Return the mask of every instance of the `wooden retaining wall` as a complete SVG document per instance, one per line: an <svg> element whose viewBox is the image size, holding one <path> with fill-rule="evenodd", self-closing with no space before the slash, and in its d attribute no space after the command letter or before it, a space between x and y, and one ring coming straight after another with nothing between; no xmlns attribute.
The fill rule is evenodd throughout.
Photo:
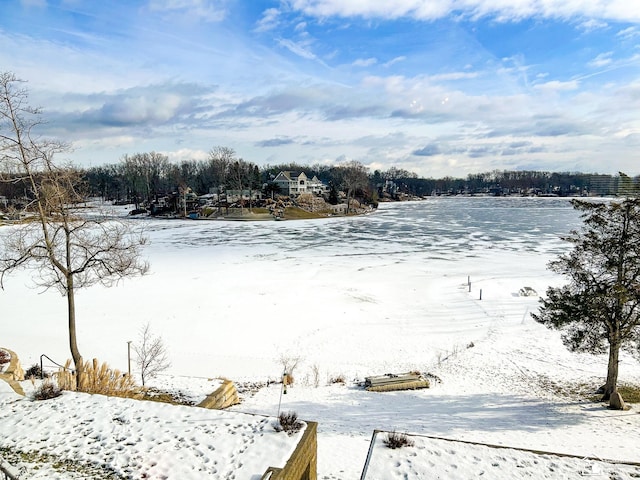
<svg viewBox="0 0 640 480"><path fill-rule="evenodd" d="M221 386L208 396L199 404L196 406L211 409L223 409L236 404L240 403L237 390L235 386L231 380L225 379L224 380Z"/></svg>
<svg viewBox="0 0 640 480"><path fill-rule="evenodd" d="M9 464L0 456L0 473L2 474L0 477L6 480L20 480L20 470L17 468Z"/></svg>
<svg viewBox="0 0 640 480"><path fill-rule="evenodd" d="M262 477L265 480L316 480L317 476L317 422L305 422L307 426L297 446L283 468L273 467L269 467ZM197 406L210 409L223 409L240 402L237 391L232 381L225 379L223 384Z"/></svg>
<svg viewBox="0 0 640 480"><path fill-rule="evenodd" d="M25 395L24 391L18 382L24 380L24 372L20 364L18 357L16 353L4 347L1 348L11 355L9 366L5 373L0 374L0 380L6 381L16 393L23 396Z"/></svg>
<svg viewBox="0 0 640 480"><path fill-rule="evenodd" d="M18 381L24 381L24 371L21 366L18 357L16 353L4 347L1 349L8 351L11 357L9 367L4 374L10 375L13 380Z"/></svg>
<svg viewBox="0 0 640 480"><path fill-rule="evenodd" d="M299 443L291 456L283 468L270 467L263 475L261 480L317 480L317 422L305 422L307 426Z"/></svg>

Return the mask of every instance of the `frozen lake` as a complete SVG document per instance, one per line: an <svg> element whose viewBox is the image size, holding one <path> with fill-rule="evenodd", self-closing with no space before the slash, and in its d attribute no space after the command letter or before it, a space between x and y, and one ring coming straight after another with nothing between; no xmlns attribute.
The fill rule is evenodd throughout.
<svg viewBox="0 0 640 480"><path fill-rule="evenodd" d="M143 278L130 279L113 288L94 287L79 292L77 300L80 351L87 358L96 357L126 371L126 341L136 340L140 327L149 321L152 331L161 335L170 349L173 374L261 379L278 377L281 357L300 357L309 369L315 365L327 375L362 376L373 373L427 366L452 350L486 334L497 320L522 320L537 303L537 298L512 300L520 288L527 285L542 293L549 283L558 280L546 270L546 262L567 247L558 237L579 225L579 219L567 199L551 198L435 198L420 202L381 204L377 212L363 217L277 222L161 221L143 220L150 242L144 251L151 264L151 273ZM40 293L26 287L27 273L21 273L7 280L5 291L0 294L4 323L10 323L2 342L19 353L26 365L36 362L42 352L61 361L68 357L65 302L55 291ZM486 314L489 303L503 297L508 303L493 304L498 316ZM483 288L484 304L475 300ZM467 278L471 278L473 293L468 293Z"/></svg>

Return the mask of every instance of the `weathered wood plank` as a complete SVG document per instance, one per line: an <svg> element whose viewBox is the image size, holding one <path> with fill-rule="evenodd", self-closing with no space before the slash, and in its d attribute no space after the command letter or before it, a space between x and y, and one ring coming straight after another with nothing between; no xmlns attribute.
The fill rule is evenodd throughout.
<svg viewBox="0 0 640 480"><path fill-rule="evenodd" d="M388 374L377 376L371 376L365 378L365 386L368 387L380 385L387 385L391 384L407 382L418 381L422 380L421 374L411 373L403 373L401 374Z"/></svg>

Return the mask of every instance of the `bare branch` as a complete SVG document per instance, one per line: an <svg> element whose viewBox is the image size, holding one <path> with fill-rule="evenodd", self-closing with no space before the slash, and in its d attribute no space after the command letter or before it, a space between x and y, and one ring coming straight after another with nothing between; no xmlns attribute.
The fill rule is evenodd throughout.
<svg viewBox="0 0 640 480"><path fill-rule="evenodd" d="M82 362L76 343L75 322L75 290L99 283L109 287L125 277L145 274L149 265L139 257L146 240L129 222L96 218L82 218L73 207L83 199L84 180L80 172L72 166L58 165L54 162L54 155L68 149L68 145L57 140L40 138L35 135L35 127L41 124L40 110L30 107L27 102L27 93L20 80L10 73L0 73L0 182L23 188L21 214L29 220L21 226L14 227L2 237L0 248L0 287L6 276L18 268L30 268L34 273L33 282L44 289L55 288L67 298L70 348L77 369Z"/></svg>
<svg viewBox="0 0 640 480"><path fill-rule="evenodd" d="M155 335L151 332L149 322L141 330L138 343L133 347L137 357L136 362L140 371L142 384L144 386L147 379L155 378L158 374L170 368L171 364L168 356L168 352L161 337Z"/></svg>

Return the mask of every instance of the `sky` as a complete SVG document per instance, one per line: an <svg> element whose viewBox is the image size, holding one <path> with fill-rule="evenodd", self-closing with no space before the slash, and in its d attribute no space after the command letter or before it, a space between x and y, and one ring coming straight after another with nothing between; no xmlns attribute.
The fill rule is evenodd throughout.
<svg viewBox="0 0 640 480"><path fill-rule="evenodd" d="M281 0L0 0L0 69L27 81L30 104L42 108L46 122L38 133L69 142L72 148L61 157L85 168L118 162L124 155L152 151L164 153L173 161L204 160L215 146L231 147L239 157L259 165L287 163L337 165L354 159L374 171L400 167L424 177L462 176L495 170L538 170L639 175L640 119L640 2L631 0Z"/></svg>

